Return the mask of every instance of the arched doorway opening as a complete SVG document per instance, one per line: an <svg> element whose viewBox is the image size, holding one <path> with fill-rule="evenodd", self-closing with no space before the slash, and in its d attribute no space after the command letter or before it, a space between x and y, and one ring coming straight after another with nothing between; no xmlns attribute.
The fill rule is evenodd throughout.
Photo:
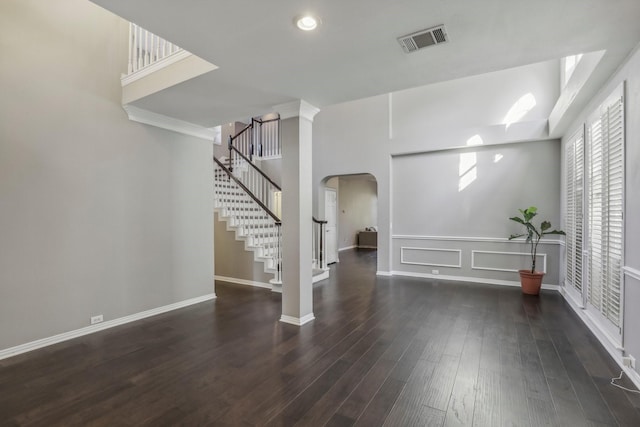
<svg viewBox="0 0 640 427"><path fill-rule="evenodd" d="M378 187L376 177L367 173L326 176L322 181L318 193L317 212L327 221L326 228L326 255L328 264L340 261L340 253L346 251L366 251L371 252L372 257L376 258L377 247L378 215Z"/></svg>

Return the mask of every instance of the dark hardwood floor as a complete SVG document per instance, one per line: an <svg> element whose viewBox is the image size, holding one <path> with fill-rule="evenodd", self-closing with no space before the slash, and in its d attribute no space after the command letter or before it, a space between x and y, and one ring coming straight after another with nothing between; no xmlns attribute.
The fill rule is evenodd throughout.
<svg viewBox="0 0 640 427"><path fill-rule="evenodd" d="M539 298L523 296L517 288L375 276L375 252L341 252L341 264L332 267L331 279L314 285L314 312L317 320L300 328L278 322L281 296L262 289L217 283L218 299L115 328L5 360L0 361L0 425L85 426L173 425L270 426L589 426L640 426L640 398L608 385L611 377L619 375L619 368L556 292L544 292Z"/></svg>

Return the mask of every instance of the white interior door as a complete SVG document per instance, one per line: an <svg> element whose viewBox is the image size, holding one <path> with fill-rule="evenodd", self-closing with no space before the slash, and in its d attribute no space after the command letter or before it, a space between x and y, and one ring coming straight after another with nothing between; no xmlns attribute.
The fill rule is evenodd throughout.
<svg viewBox="0 0 640 427"><path fill-rule="evenodd" d="M337 254L338 252L337 243L337 192L333 189L326 188L325 191L325 214L327 222L325 230L325 243L327 264L334 263L338 260Z"/></svg>

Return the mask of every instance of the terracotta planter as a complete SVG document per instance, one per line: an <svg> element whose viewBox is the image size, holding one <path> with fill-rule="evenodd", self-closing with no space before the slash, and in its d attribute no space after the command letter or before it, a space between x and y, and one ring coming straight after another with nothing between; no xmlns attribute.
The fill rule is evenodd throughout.
<svg viewBox="0 0 640 427"><path fill-rule="evenodd" d="M543 277L545 273L535 272L533 273L529 270L519 270L520 275L522 292L529 295L538 295L540 291Z"/></svg>

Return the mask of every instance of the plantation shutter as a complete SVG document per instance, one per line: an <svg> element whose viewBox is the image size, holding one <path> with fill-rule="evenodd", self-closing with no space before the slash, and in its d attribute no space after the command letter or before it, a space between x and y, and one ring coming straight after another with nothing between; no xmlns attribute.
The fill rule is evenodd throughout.
<svg viewBox="0 0 640 427"><path fill-rule="evenodd" d="M603 107L599 114L588 123L588 135L587 154L589 187L588 191L589 281L587 301L617 328L621 328L621 274L623 242L623 200L624 178L624 114L623 97L621 96Z"/></svg>
<svg viewBox="0 0 640 427"><path fill-rule="evenodd" d="M582 127L573 134L566 145L566 192L565 206L566 258L566 284L574 288L578 293L582 295L582 285L583 215L584 171L584 128Z"/></svg>

